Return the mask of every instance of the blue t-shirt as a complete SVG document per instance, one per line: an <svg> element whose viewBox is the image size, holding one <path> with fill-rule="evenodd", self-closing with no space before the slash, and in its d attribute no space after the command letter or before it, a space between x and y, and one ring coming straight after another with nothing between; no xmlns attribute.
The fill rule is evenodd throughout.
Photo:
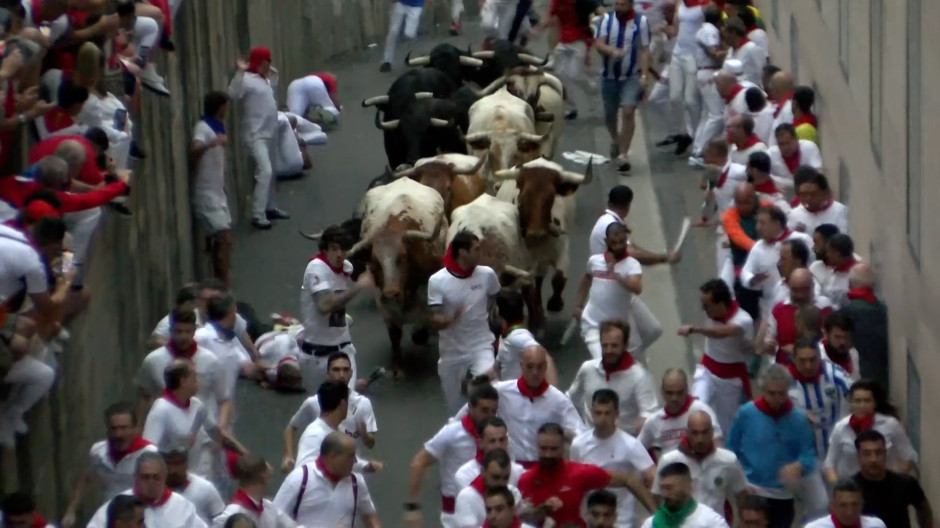
<svg viewBox="0 0 940 528"><path fill-rule="evenodd" d="M412 7L423 7L424 4L424 0L400 0L398 1L404 5Z"/></svg>

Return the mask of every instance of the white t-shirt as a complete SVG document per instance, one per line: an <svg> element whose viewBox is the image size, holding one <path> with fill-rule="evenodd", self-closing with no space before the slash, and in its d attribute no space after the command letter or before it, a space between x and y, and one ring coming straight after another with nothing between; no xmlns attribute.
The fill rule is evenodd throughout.
<svg viewBox="0 0 940 528"><path fill-rule="evenodd" d="M716 511L723 511L725 501L735 502L735 496L746 489L747 481L743 469L734 452L723 448L717 447L714 452L700 461L687 455L680 450L674 450L662 456L659 462L659 467L678 462L684 464L689 467L692 476L693 488L693 496L696 501L709 507ZM655 494L661 494L659 486L660 480L657 472L651 491Z"/></svg>
<svg viewBox="0 0 940 528"><path fill-rule="evenodd" d="M207 324L195 332L195 339L200 348L204 348L215 354L219 361L224 378L225 385L223 392L231 398L235 393L235 388L241 373L242 366L251 363L251 357L239 338L225 339L213 324Z"/></svg>
<svg viewBox="0 0 940 528"><path fill-rule="evenodd" d="M734 193L737 186L741 183L746 183L748 178L746 166L728 161L720 172L718 181L721 185L715 187L713 191L717 206L717 214L719 218L729 208L734 205Z"/></svg>
<svg viewBox="0 0 940 528"><path fill-rule="evenodd" d="M482 470L481 463L474 459L467 462L460 467L454 475L454 479L459 489L467 488L480 474ZM511 464L511 471L509 484L515 486L522 474L526 471L523 466L514 461Z"/></svg>
<svg viewBox="0 0 940 528"><path fill-rule="evenodd" d="M352 341L347 323L345 307L341 307L328 314L321 313L316 306L315 295L320 292L330 292L338 294L348 290L352 285L349 277L353 270L353 266L348 260L344 260L342 272L335 272L326 261L319 258L314 258L308 264L304 273L300 304L303 320L304 330L301 334L305 342L316 345L327 346L335 346Z"/></svg>
<svg viewBox="0 0 940 528"><path fill-rule="evenodd" d="M619 398L619 416L616 424L623 430L634 433L636 420L641 417L645 419L654 414L659 406L657 394L647 370L639 363L634 363L629 369L612 372L609 377L602 364L602 359L592 359L584 362L579 369L567 393L572 402L587 423L592 423L591 416L592 399L595 392L601 389L610 389L615 391Z"/></svg>
<svg viewBox="0 0 940 528"><path fill-rule="evenodd" d="M663 9L664 0L639 0L633 4L635 11L647 17L651 29L656 26L665 24L667 23Z"/></svg>
<svg viewBox="0 0 940 528"><path fill-rule="evenodd" d="M454 521L456 528L478 528L482 526L486 520L486 510L484 498L476 488L470 486L466 486L461 490L456 499L456 504L454 517ZM520 503L522 499L520 491L514 485L510 484L509 489L513 494L516 504Z"/></svg>
<svg viewBox="0 0 940 528"><path fill-rule="evenodd" d="M756 152L764 151L765 153L768 149L768 146L762 142L758 142L744 149L739 149L737 145L731 144L729 155L730 160L734 163L746 166L748 162L750 155Z"/></svg>
<svg viewBox="0 0 940 528"><path fill-rule="evenodd" d="M774 107L768 103L764 108L755 113L748 111L748 113L754 121L754 134L763 142L768 145L771 145L774 138Z"/></svg>
<svg viewBox="0 0 940 528"><path fill-rule="evenodd" d="M296 462L296 468L306 464L313 463L319 454L322 442L329 434L335 431L323 420L318 416L311 424L304 428L298 443ZM317 410L319 415L319 407Z"/></svg>
<svg viewBox="0 0 940 528"><path fill-rule="evenodd" d="M860 528L886 528L885 522L876 517L864 515L860 517ZM837 528L830 515L826 515L805 525L805 528Z"/></svg>
<svg viewBox="0 0 940 528"><path fill-rule="evenodd" d="M728 525L724 518L714 510L703 504L698 503L695 510L688 516L680 526L680 528L728 528ZM641 528L652 528L653 524L653 515L645 520Z"/></svg>
<svg viewBox="0 0 940 528"><path fill-rule="evenodd" d="M767 32L760 28L755 28L747 34L748 39L760 48L764 53L765 58L769 58L770 54L769 47L769 40Z"/></svg>
<svg viewBox="0 0 940 528"><path fill-rule="evenodd" d="M469 355L492 349L494 337L490 330L488 305L489 299L501 291L498 277L493 269L487 266L477 265L470 277L463 279L456 277L445 268L440 270L431 276L428 282L428 306L433 307L440 307L447 316L453 316L459 312L457 319L448 327L439 331L439 347L442 362L460 360Z"/></svg>
<svg viewBox="0 0 940 528"><path fill-rule="evenodd" d="M611 437L605 438L597 437L593 428L580 433L572 442L570 450L570 461L594 465L613 473L639 474L654 467L654 462L645 448L636 438L618 428ZM635 500L632 493L624 488L609 488L617 497L617 527L632 527L635 508Z"/></svg>
<svg viewBox="0 0 940 528"><path fill-rule="evenodd" d="M567 396L555 387L549 386L541 395L531 399L519 390L520 380L507 380L495 383L494 387L499 392L498 414L506 422L509 435L509 451L514 460L525 462L538 461L536 441L537 431L540 426L549 422L559 423L568 433L579 434L585 426L573 404Z"/></svg>
<svg viewBox="0 0 940 528"><path fill-rule="evenodd" d="M640 263L634 258L629 256L618 261L611 266L606 261L603 253L589 257L586 271L592 278L588 299L582 314L582 328L598 328L602 322L613 319L622 319L632 323L632 302L633 294L617 281L617 277L626 277L643 274ZM640 344L638 332L631 332L629 341L631 350Z"/></svg>
<svg viewBox="0 0 940 528"><path fill-rule="evenodd" d="M238 72L233 78L229 86L228 93L233 101L240 101L242 138L245 144L250 145L257 140L271 140L277 138L278 120L277 115L278 111L275 90L278 79L276 74L271 74L266 78L254 73L246 72Z"/></svg>
<svg viewBox="0 0 940 528"><path fill-rule="evenodd" d="M738 49L729 48L725 60L740 60L743 66L742 79L751 82L760 88L762 85L762 81L763 69L767 62L767 56L764 51L756 44L752 42L747 42Z"/></svg>
<svg viewBox="0 0 940 528"><path fill-rule="evenodd" d="M151 333L151 337L157 337L166 340L170 339L170 314L167 314L159 321ZM238 336L243 336L247 331L247 322L240 314L236 314L234 330ZM195 311L196 317L196 323L197 329L203 327L205 324L199 311Z"/></svg>
<svg viewBox="0 0 940 528"><path fill-rule="evenodd" d="M456 484L455 477L458 469L469 461L475 461L477 446L476 440L464 427L462 421L458 420L449 423L442 428L430 439L424 445L424 449L438 461L439 476L442 495L446 497L456 497L461 488Z"/></svg>
<svg viewBox="0 0 940 528"><path fill-rule="evenodd" d="M108 440L101 440L92 445L89 452L89 469L98 479L102 486L102 497L108 501L128 488L133 487L136 462L140 455L147 452L157 452L157 447L149 443L132 452L128 453L116 462L110 457Z"/></svg>
<svg viewBox="0 0 940 528"><path fill-rule="evenodd" d="M226 155L224 146L218 145L206 150L197 162L194 173L193 192L194 203L202 207L218 208L227 207L227 199L225 193L225 161ZM201 120L195 126L193 132L193 142L198 142L204 145L208 145L215 141L218 136L205 121Z"/></svg>
<svg viewBox="0 0 940 528"><path fill-rule="evenodd" d="M249 518L257 528L294 528L299 526L284 510L278 507L271 501L267 499L262 499L260 506L260 514L258 511L258 504L249 498L248 500L252 502L254 507L249 508L244 505L233 502L226 506L223 512L213 519L212 528L224 528L226 521L231 517L237 514L243 514Z"/></svg>
<svg viewBox="0 0 940 528"><path fill-rule="evenodd" d="M164 503L157 506L152 506L144 508L144 524L149 527L200 528L208 528L207 524L199 516L194 505L178 493L172 492ZM88 524L86 528L108 528L107 511L111 501L109 500L98 509ZM133 495L132 489L124 490L120 495Z"/></svg>
<svg viewBox="0 0 940 528"><path fill-rule="evenodd" d="M818 147L814 142L808 140L798 139L797 167L806 165L818 170L823 169L823 163L820 151ZM775 146L769 147L768 154L771 160L771 175L779 177L786 178L792 181L793 177L793 173L782 156L779 146Z"/></svg>
<svg viewBox="0 0 940 528"><path fill-rule="evenodd" d="M370 494L366 480L360 475L353 473L333 485L314 464L308 464L306 486L298 510L297 523L308 528L322 527L326 528L360 526L361 524L353 521L353 514L357 517L374 514L376 510ZM304 468L298 465L285 479L274 499L273 505L283 511L293 512L303 482ZM353 492L352 479L356 479L356 493Z"/></svg>
<svg viewBox="0 0 940 528"><path fill-rule="evenodd" d="M736 326L742 329L741 334L735 336L723 338L705 337L705 354L721 363L739 363L749 361L753 354L753 341L755 332L752 317L744 310L739 307L726 323L706 317L703 326L707 328L714 328L728 324Z"/></svg>
<svg viewBox="0 0 940 528"><path fill-rule="evenodd" d="M501 380L517 379L522 376L521 361L522 354L525 348L540 345L533 335L527 328L519 328L511 330L508 335L500 338L496 360L499 366Z"/></svg>
<svg viewBox="0 0 940 528"><path fill-rule="evenodd" d="M357 451L361 456L365 454L368 448L360 437L357 424L363 423L368 433L374 433L378 432L377 423L371 401L366 397L354 391L350 391L348 403L347 416L338 428L341 432L356 439ZM320 416L320 408L318 399L315 394L305 400L290 420L289 425L299 431L304 431Z"/></svg>
<svg viewBox="0 0 940 528"><path fill-rule="evenodd" d="M49 286L45 268L42 258L29 242L24 234L17 230L4 225L0 225L0 303L26 289L26 294L40 294L48 291Z"/></svg>
<svg viewBox="0 0 940 528"><path fill-rule="evenodd" d="M191 473L187 476L187 481L181 489L173 490L188 500L195 506L197 514L200 518L208 524L212 523L212 519L222 513L226 506L219 492L211 482L195 474Z"/></svg>
<svg viewBox="0 0 940 528"><path fill-rule="evenodd" d="M712 419L715 440L720 440L723 434L716 416L714 412L708 404L696 398L691 403L686 411L677 416L667 416L665 410L661 410L646 420L637 439L649 450L654 450L659 452L661 456L676 449L688 430L687 425L688 418L691 413L698 411L706 412Z"/></svg>
<svg viewBox="0 0 940 528"><path fill-rule="evenodd" d="M783 241L796 239L802 241L810 251L810 261L815 260L815 256L812 252L813 242L810 235L793 231L781 239L770 242L761 239L756 242L748 254L747 260L741 270L740 279L743 286L749 289L763 292L760 303L762 313L768 313L772 307L773 293L777 283L781 279L777 265L780 257L780 246ZM764 280L752 286L750 282L758 274L768 274Z"/></svg>
<svg viewBox="0 0 940 528"><path fill-rule="evenodd" d="M697 46L695 39L699 30L705 22L704 9L703 5L697 5L693 7L686 6L685 1L679 0L677 4L678 29L675 48L673 52L674 56L693 55Z"/></svg>
<svg viewBox="0 0 940 528"><path fill-rule="evenodd" d="M716 69L721 66L720 61L714 58L706 51L721 46L722 41L720 31L717 27L709 23L704 23L695 35L695 47L693 50L693 57L695 58L696 66L700 69Z"/></svg>
<svg viewBox="0 0 940 528"><path fill-rule="evenodd" d="M195 364L198 381L198 389L197 396L206 406L213 418L218 419L218 411L219 403L229 400L234 396L231 390L233 386L227 378L227 372L216 355L202 347L198 347L191 359ZM138 372L136 382L139 388L152 399L159 396L165 388L164 375L165 370L176 357L164 346L149 353L145 358Z"/></svg>
<svg viewBox="0 0 940 528"><path fill-rule="evenodd" d="M607 251L606 238L606 231L609 225L613 223L619 223L625 225L625 221L618 214L608 208L596 221L589 238L589 250L591 255L601 254Z"/></svg>
<svg viewBox="0 0 940 528"><path fill-rule="evenodd" d="M204 404L196 397L192 397L188 407L182 407L164 397L159 397L153 404L145 422L142 437L152 443L162 452L167 452L184 447L188 449L198 442L197 438L202 438L203 432L207 433L217 426L216 422L210 414ZM199 450L191 449L190 454L190 467L196 467Z"/></svg>
<svg viewBox="0 0 940 528"><path fill-rule="evenodd" d="M802 204L791 210L788 216L788 226L792 229L812 236L816 228L824 224L832 224L839 228L840 232L848 235L849 227L848 208L843 204L833 200L828 206L824 206L821 210L815 212L811 212Z"/></svg>
<svg viewBox="0 0 940 528"><path fill-rule="evenodd" d="M829 442L829 450L825 459L824 468L829 469L834 469L839 478L849 478L859 471L859 467L855 442L856 434L849 424L851 416L847 416L837 422L833 429ZM900 471L903 465L908 462L918 463L918 454L914 450L903 425L895 418L876 412L873 429L885 435L887 452L887 469L894 471Z"/></svg>

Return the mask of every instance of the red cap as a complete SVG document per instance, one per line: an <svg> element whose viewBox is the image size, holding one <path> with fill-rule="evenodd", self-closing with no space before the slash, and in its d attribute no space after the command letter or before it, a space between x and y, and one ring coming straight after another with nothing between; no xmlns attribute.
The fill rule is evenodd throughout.
<svg viewBox="0 0 940 528"><path fill-rule="evenodd" d="M338 87L336 78L333 74L327 73L319 73L314 75L322 80L328 91L331 95L336 95Z"/></svg>
<svg viewBox="0 0 940 528"><path fill-rule="evenodd" d="M248 71L254 73L258 73L257 70L262 62L272 60L271 52L268 48L259 46L251 49L248 62L249 64Z"/></svg>

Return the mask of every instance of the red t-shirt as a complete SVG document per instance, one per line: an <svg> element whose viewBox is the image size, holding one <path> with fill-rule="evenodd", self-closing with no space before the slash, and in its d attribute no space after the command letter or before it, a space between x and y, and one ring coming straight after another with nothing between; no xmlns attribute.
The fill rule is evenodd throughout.
<svg viewBox="0 0 940 528"><path fill-rule="evenodd" d="M580 527L586 527L580 511L583 498L591 491L607 487L611 480L611 473L597 466L567 461L563 461L559 466L551 470L544 470L538 465L524 473L518 481L518 487L523 497L535 506L542 504L552 497L557 497L564 503L561 509L550 515L557 525L573 524Z"/></svg>
<svg viewBox="0 0 940 528"><path fill-rule="evenodd" d="M31 165L48 156L53 155L58 147L63 141L70 140L77 141L83 145L86 153L86 160L77 177L77 179L83 183L94 186L98 185L103 182L104 177L102 171L98 169L96 161L96 156L91 142L81 135L63 135L48 138L39 142L30 149L28 163Z"/></svg>
<svg viewBox="0 0 940 528"><path fill-rule="evenodd" d="M552 0L550 11L550 15L559 17L559 43L570 43L590 39L591 35L589 26L579 25L576 4L576 0Z"/></svg>

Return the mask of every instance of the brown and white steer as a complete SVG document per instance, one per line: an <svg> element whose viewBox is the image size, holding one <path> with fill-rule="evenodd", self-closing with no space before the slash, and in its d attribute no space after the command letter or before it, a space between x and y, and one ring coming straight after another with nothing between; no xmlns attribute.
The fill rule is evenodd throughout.
<svg viewBox="0 0 940 528"><path fill-rule="evenodd" d="M590 183L593 178L593 168L590 162L584 175L564 170L560 165L540 158L526 163L520 167L497 172L495 178L504 182L497 193L497 198L517 206L520 216L520 230L529 258L531 274L535 277L533 290L529 296L529 307L530 327L534 330L541 330L544 323L541 288L549 269L553 268L555 272L552 278L552 295L548 301L547 308L550 312L559 312L565 307L562 296L570 266L569 253L569 230L575 219L576 204L574 195L580 185Z"/></svg>
<svg viewBox="0 0 940 528"><path fill-rule="evenodd" d="M462 154L450 153L428 158L423 158L417 161L414 167L395 173L396 178L406 176L439 192L444 200L446 214L450 219L453 210L471 202L486 191L485 183L479 175L486 161L486 155L482 158Z"/></svg>
<svg viewBox="0 0 940 528"><path fill-rule="evenodd" d="M557 144L564 130L564 84L556 77L534 66L521 66L508 71L503 77L482 90L481 94L488 94L505 85L508 92L526 102L533 110L535 116L535 134L547 136L540 149L541 157L552 160L556 154Z"/></svg>
<svg viewBox="0 0 940 528"><path fill-rule="evenodd" d="M519 212L516 206L487 194L482 194L469 204L456 208L452 213L447 239L448 246L459 231L466 230L477 236L481 242L481 258L479 264L491 267L499 275L502 286L511 286L518 278L527 283L531 275L526 271L529 267L527 254L519 227Z"/></svg>
<svg viewBox="0 0 940 528"><path fill-rule="evenodd" d="M362 219L361 238L350 251L349 255L367 251L369 255L369 270L373 273L377 287L376 298L386 324L392 348L392 367L397 372L402 360L401 344L403 325L413 323L421 325L421 330L412 336L417 345L426 342L427 304L427 283L430 276L440 269L448 223L444 210L444 200L436 190L408 178L401 178L391 183L370 189L360 204L359 215Z"/></svg>

